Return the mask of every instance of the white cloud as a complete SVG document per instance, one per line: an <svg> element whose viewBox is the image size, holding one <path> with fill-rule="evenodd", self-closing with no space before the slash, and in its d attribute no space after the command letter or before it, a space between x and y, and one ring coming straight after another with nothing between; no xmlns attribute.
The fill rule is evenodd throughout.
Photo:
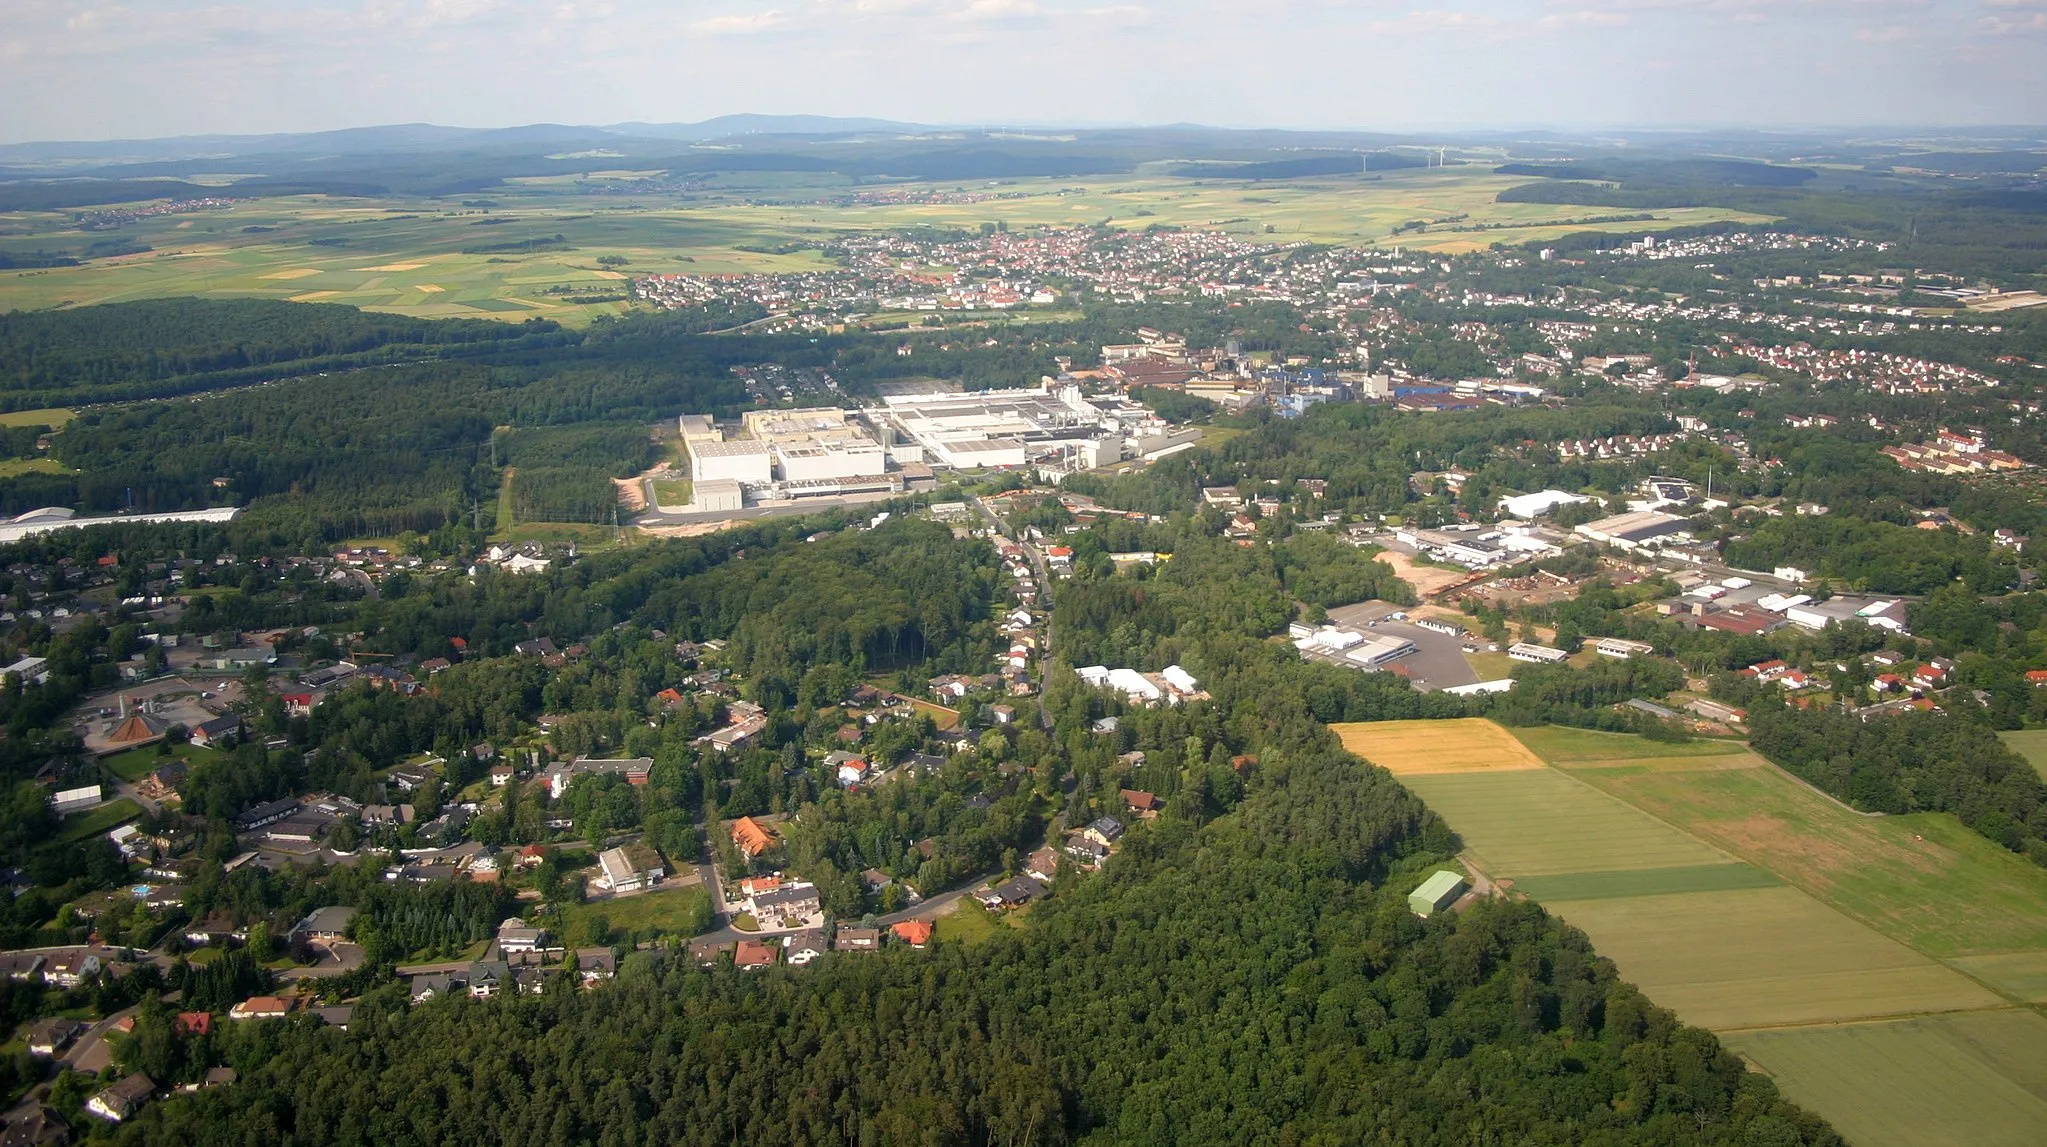
<svg viewBox="0 0 2047 1147"><path fill-rule="evenodd" d="M728 14L696 21L688 25L691 31L704 35L741 35L763 32L783 26L789 22L787 16L780 11L772 10L751 14Z"/></svg>

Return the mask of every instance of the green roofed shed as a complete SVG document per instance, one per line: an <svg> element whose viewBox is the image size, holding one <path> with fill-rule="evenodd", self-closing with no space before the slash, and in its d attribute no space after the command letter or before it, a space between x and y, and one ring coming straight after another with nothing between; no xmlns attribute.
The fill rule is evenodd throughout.
<svg viewBox="0 0 2047 1147"><path fill-rule="evenodd" d="M1454 871L1442 870L1433 874L1408 897L1411 911L1424 918L1451 906L1468 887L1461 875Z"/></svg>

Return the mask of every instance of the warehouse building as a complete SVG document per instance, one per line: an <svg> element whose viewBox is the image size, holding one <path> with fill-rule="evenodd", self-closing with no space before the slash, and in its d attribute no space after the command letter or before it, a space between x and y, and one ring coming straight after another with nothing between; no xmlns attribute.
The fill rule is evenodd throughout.
<svg viewBox="0 0 2047 1147"><path fill-rule="evenodd" d="M691 509L695 511L712 512L733 512L743 509L743 494L741 485L738 481L730 479L699 480L694 484Z"/></svg>
<svg viewBox="0 0 2047 1147"><path fill-rule="evenodd" d="M1416 652L1418 647L1412 640L1388 635L1383 635L1345 653L1345 659L1361 667L1377 669Z"/></svg>
<svg viewBox="0 0 2047 1147"><path fill-rule="evenodd" d="M1410 909L1418 916L1427 918L1452 906L1467 889L1466 881L1458 873L1447 870L1439 870L1433 874L1421 885L1411 893L1408 899Z"/></svg>
<svg viewBox="0 0 2047 1147"><path fill-rule="evenodd" d="M780 479L794 483L811 483L824 481L878 477L886 471L886 453L880 444L864 437L854 439L811 440L799 443L777 442L773 448Z"/></svg>
<svg viewBox="0 0 2047 1147"><path fill-rule="evenodd" d="M703 441L689 446L692 468L692 479L697 483L722 479L753 485L766 485L773 481L773 454L768 444L756 441Z"/></svg>
<svg viewBox="0 0 2047 1147"><path fill-rule="evenodd" d="M1587 497L1556 490L1546 490L1538 492L1502 498L1498 504L1504 513L1513 518L1529 520L1548 514L1565 505L1581 503L1589 501Z"/></svg>
<svg viewBox="0 0 2047 1147"><path fill-rule="evenodd" d="M1613 545L1625 550L1631 550L1652 542L1688 533L1690 525L1686 519L1652 511L1636 511L1579 525L1575 530L1577 534L1593 541Z"/></svg>

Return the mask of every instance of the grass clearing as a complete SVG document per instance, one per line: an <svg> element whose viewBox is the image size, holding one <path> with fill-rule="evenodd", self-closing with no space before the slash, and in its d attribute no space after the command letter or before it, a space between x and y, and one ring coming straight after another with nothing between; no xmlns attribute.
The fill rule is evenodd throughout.
<svg viewBox="0 0 2047 1147"><path fill-rule="evenodd" d="M0 478L11 478L31 473L60 474L72 473L73 471L54 458L46 457L22 458L0 461Z"/></svg>
<svg viewBox="0 0 2047 1147"><path fill-rule="evenodd" d="M960 712L928 701L912 699L911 703L917 711L931 717L936 728L942 732L957 728L962 716Z"/></svg>
<svg viewBox="0 0 2047 1147"><path fill-rule="evenodd" d="M1824 1114L1845 1138L1861 1147L2026 1147L2039 1143L2047 1120L2047 1017L2016 1009L1885 1022L1735 1034L1723 1037L1728 1046L1768 1071L1786 1092Z"/></svg>
<svg viewBox="0 0 2047 1147"><path fill-rule="evenodd" d="M1513 735L1545 761L1559 765L1587 762L1709 756L1745 752L1746 745L1736 742L1709 740L1665 743L1649 741L1639 735L1554 726L1516 728Z"/></svg>
<svg viewBox="0 0 2047 1147"><path fill-rule="evenodd" d="M1564 774L1549 768L1506 771L1403 775L1401 782L1424 798L1458 832L1477 865L1495 879L1612 871L1672 869L1726 865L1734 858Z"/></svg>
<svg viewBox="0 0 2047 1147"><path fill-rule="evenodd" d="M1547 903L1549 908L1588 933L1601 953L1615 960L1624 976L1689 1022L1717 1030L1848 1020L2001 1006L2006 1001L1964 976L1789 887Z"/></svg>
<svg viewBox="0 0 2047 1147"><path fill-rule="evenodd" d="M102 759L102 764L120 780L134 784L174 759L189 763L213 755L212 751L187 744L177 744L167 753L160 753L155 745L125 751Z"/></svg>
<svg viewBox="0 0 2047 1147"><path fill-rule="evenodd" d="M62 427L76 417L76 411L65 408L43 408L30 410L0 413L0 426L9 427L42 426L54 429Z"/></svg>
<svg viewBox="0 0 2047 1147"><path fill-rule="evenodd" d="M1869 818L1847 809L1777 769L1768 766L1742 770L1652 771L1580 769L1572 775L1803 889L1879 931L1938 958L2047 949L2047 871L1973 833L1948 813Z"/></svg>
<svg viewBox="0 0 2047 1147"><path fill-rule="evenodd" d="M1333 724L1346 749L1400 776L1543 769L1543 762L1500 726L1481 717L1438 721L1426 720Z"/></svg>
<svg viewBox="0 0 2047 1147"><path fill-rule="evenodd" d="M68 842L76 842L109 831L141 816L142 809L134 800L122 797L92 811L66 818L62 826L62 839Z"/></svg>
<svg viewBox="0 0 2047 1147"><path fill-rule="evenodd" d="M2047 730L2018 730L2001 732L1997 735L2010 748L2026 759L2043 778L2047 778Z"/></svg>
<svg viewBox="0 0 2047 1147"><path fill-rule="evenodd" d="M662 933L683 936L695 935L698 915L708 909L708 894L699 883L685 886L659 889L624 897L564 906L560 920L564 934L570 937L583 937L585 924L591 917L602 917L612 933Z"/></svg>

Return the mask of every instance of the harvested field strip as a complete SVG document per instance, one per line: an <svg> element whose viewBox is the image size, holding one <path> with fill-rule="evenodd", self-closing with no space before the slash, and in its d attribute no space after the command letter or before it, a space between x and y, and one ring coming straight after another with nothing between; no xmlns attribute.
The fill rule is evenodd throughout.
<svg viewBox="0 0 2047 1147"><path fill-rule="evenodd" d="M1450 773L1542 769L1544 763L1500 726L1478 717L1457 720L1373 722L1332 725L1347 749L1399 776Z"/></svg>
<svg viewBox="0 0 2047 1147"><path fill-rule="evenodd" d="M1545 761L1555 764L1616 760L1634 760L1656 757L1668 758L1710 756L1746 752L1745 743L1707 739L1673 743L1655 742L1633 734L1614 733L1557 726L1515 728L1514 735Z"/></svg>
<svg viewBox="0 0 2047 1147"><path fill-rule="evenodd" d="M1574 770L1572 776L1782 878L1891 937L1938 958L2047 949L2047 871L1969 830L1947 813L1871 818L1848 811L1773 767L1746 770L1624 774L1611 770Z"/></svg>
<svg viewBox="0 0 2047 1147"><path fill-rule="evenodd" d="M1723 1036L1724 1043L1770 1073L1785 1092L1825 1115L1845 1138L1861 1147L2029 1147L2040 1143L2047 1124L2047 1020L2029 1010L2007 1010L1780 1031L1744 1032Z"/></svg>
<svg viewBox="0 0 2047 1147"><path fill-rule="evenodd" d="M1614 760L1582 761L1564 763L1556 766L1577 775L1596 772L1624 775L1643 773L1721 771L1767 768L1770 764L1759 756L1745 751L1720 754Z"/></svg>
<svg viewBox="0 0 2047 1147"><path fill-rule="evenodd" d="M2017 1000L2035 1004L2047 1004L2047 952L2031 951L1950 958L1947 963Z"/></svg>
<svg viewBox="0 0 2047 1147"><path fill-rule="evenodd" d="M1668 894L1778 887L1783 883L1772 874L1743 863L1722 864L1625 871L1555 874L1513 879L1512 890L1545 902L1622 898Z"/></svg>
<svg viewBox="0 0 2047 1147"><path fill-rule="evenodd" d="M1686 1021L1717 1030L1859 1019L2004 1006L2004 1000L1962 975L1826 907L1796 889L1785 887L1599 900L1547 902L1548 907L1589 934L1598 948L1659 1003L1677 1011Z"/></svg>
<svg viewBox="0 0 2047 1147"><path fill-rule="evenodd" d="M1546 769L1452 774L1402 775L1401 782L1424 798L1457 831L1482 868L1494 877L1521 878L1543 875L1727 865L1733 858L1557 770Z"/></svg>

